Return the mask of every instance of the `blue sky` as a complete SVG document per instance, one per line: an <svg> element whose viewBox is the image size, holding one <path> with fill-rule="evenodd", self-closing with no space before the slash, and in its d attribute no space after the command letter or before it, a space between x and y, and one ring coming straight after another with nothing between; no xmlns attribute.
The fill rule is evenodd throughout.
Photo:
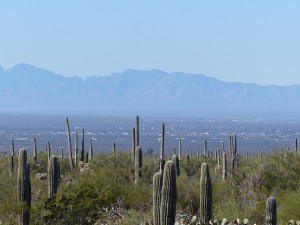
<svg viewBox="0 0 300 225"><path fill-rule="evenodd" d="M199 73L215 77L221 80L285 85L300 83L300 0L232 0L220 1L215 0L205 1L153 0L149 1L133 0L116 1L86 0L34 0L12 0L0 2L0 64L6 69L18 63L27 63L51 70L57 73L69 76L74 75L84 76L97 75L107 75L130 68L150 70L155 68L171 72L179 71Z"/></svg>

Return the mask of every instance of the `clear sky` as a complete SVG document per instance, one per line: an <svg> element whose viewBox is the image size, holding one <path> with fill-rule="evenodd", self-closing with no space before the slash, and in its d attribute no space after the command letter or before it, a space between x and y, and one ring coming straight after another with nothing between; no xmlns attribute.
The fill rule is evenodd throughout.
<svg viewBox="0 0 300 225"><path fill-rule="evenodd" d="M11 0L0 2L0 64L6 69L18 63L27 63L68 76L75 75L83 76L98 75L108 75L114 72L121 72L127 68L144 69L161 69L171 73L177 71L199 73L215 77L221 80L285 85L300 83L300 0L294 0L186 0L153 0L149 1L137 0L32 0Z"/></svg>

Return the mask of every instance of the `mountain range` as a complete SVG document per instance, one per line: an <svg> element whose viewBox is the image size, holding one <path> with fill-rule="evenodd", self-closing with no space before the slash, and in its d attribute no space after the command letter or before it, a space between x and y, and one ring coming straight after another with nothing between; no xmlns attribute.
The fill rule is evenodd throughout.
<svg viewBox="0 0 300 225"><path fill-rule="evenodd" d="M67 114L78 113L89 113L105 115L122 115L126 116L138 114L150 116L176 116L185 117L194 116L208 118L212 117L229 118L266 118L297 119L300 106L300 85L284 86L265 86L254 84L234 82L225 82L204 75L178 72L174 73L169 73L159 70L152 70L148 71L129 69L121 73L115 73L109 76L94 76L83 78L75 76L67 77L27 64L19 64L5 71L0 65L0 112L35 113L63 113Z"/></svg>

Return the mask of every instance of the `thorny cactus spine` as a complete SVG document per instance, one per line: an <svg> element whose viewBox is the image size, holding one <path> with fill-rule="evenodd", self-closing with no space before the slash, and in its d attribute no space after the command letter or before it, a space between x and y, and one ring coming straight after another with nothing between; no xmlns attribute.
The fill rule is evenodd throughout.
<svg viewBox="0 0 300 225"><path fill-rule="evenodd" d="M153 181L153 225L160 225L160 211L161 199L162 181L162 173L160 172L158 172L154 174Z"/></svg>
<svg viewBox="0 0 300 225"><path fill-rule="evenodd" d="M176 168L176 172L177 176L180 176L180 166L179 159L177 155L173 155L172 160L174 163Z"/></svg>
<svg viewBox="0 0 300 225"><path fill-rule="evenodd" d="M174 225L175 221L176 211L177 189L176 182L176 173L175 164L171 161L167 161L164 168L163 179L161 197L160 217L161 217L160 221L160 225Z"/></svg>
<svg viewBox="0 0 300 225"><path fill-rule="evenodd" d="M20 212L19 219L19 224L22 225L29 225L30 212L31 198L31 191L30 172L30 168L28 163L27 165L27 154L26 150L23 148L19 150L19 155L18 166L19 164L18 170L17 187L18 203L25 203L27 207L26 207Z"/></svg>
<svg viewBox="0 0 300 225"><path fill-rule="evenodd" d="M276 205L276 201L274 197L269 197L266 202L266 224L269 225L277 225L277 214L276 210L277 206Z"/></svg>
<svg viewBox="0 0 300 225"><path fill-rule="evenodd" d="M138 146L135 153L135 158L136 156L135 161L135 182L136 184L141 176L142 162L142 148L141 150L140 146Z"/></svg>
<svg viewBox="0 0 300 225"><path fill-rule="evenodd" d="M71 171L74 167L74 164L72 154L72 149L71 140L71 136L70 131L68 118L66 118L66 123L68 135L68 146L69 156L69 160Z"/></svg>
<svg viewBox="0 0 300 225"><path fill-rule="evenodd" d="M49 198L55 195L57 192L59 178L58 177L59 173L58 168L58 161L56 156L52 155L50 158L50 160L48 162L48 196Z"/></svg>
<svg viewBox="0 0 300 225"><path fill-rule="evenodd" d="M203 224L208 224L212 217L212 186L209 172L209 168L207 164L205 163L203 163L201 167L200 189L200 219L202 220Z"/></svg>

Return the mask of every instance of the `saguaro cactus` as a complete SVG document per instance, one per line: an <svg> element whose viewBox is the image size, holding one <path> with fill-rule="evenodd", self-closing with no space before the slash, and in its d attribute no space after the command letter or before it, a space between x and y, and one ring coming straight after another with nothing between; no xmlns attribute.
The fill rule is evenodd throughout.
<svg viewBox="0 0 300 225"><path fill-rule="evenodd" d="M161 200L162 182L162 173L160 172L158 172L154 174L153 181L153 225L160 225L160 212Z"/></svg>
<svg viewBox="0 0 300 225"><path fill-rule="evenodd" d="M69 159L71 171L74 167L74 164L72 154L72 149L71 140L71 136L70 131L68 118L66 118L66 123L68 135L68 143Z"/></svg>
<svg viewBox="0 0 300 225"><path fill-rule="evenodd" d="M132 130L132 161L135 162L135 151L136 147L135 132L135 127L133 127Z"/></svg>
<svg viewBox="0 0 300 225"><path fill-rule="evenodd" d="M116 155L116 146L114 141L112 148L112 154L114 158Z"/></svg>
<svg viewBox="0 0 300 225"><path fill-rule="evenodd" d="M135 161L135 182L136 184L141 176L142 162L142 149L138 146L135 152L135 158L136 156Z"/></svg>
<svg viewBox="0 0 300 225"><path fill-rule="evenodd" d="M58 168L58 161L56 156L54 155L53 154L50 158L50 159L48 162L48 196L49 198L56 194L57 193L58 183L59 179L58 178L59 173Z"/></svg>
<svg viewBox="0 0 300 225"><path fill-rule="evenodd" d="M205 138L204 145L204 158L206 159L208 157L207 146L207 141Z"/></svg>
<svg viewBox="0 0 300 225"><path fill-rule="evenodd" d="M47 150L48 157L48 160L50 160L51 153L50 142L48 142L48 150L47 148L48 152Z"/></svg>
<svg viewBox="0 0 300 225"><path fill-rule="evenodd" d="M14 141L12 138L11 143L11 145L12 155L15 156L15 150Z"/></svg>
<svg viewBox="0 0 300 225"><path fill-rule="evenodd" d="M266 224L269 225L277 225L277 212L276 212L277 210L276 201L274 197L269 197L266 202Z"/></svg>
<svg viewBox="0 0 300 225"><path fill-rule="evenodd" d="M165 126L163 122L161 125L161 143L160 154L160 158L161 160L164 159L164 142L165 138L164 140L165 136Z"/></svg>
<svg viewBox="0 0 300 225"><path fill-rule="evenodd" d="M84 146L85 148L84 139L84 129L82 129L82 143L81 156L80 161L84 162L85 160L85 150Z"/></svg>
<svg viewBox="0 0 300 225"><path fill-rule="evenodd" d="M13 177L14 173L14 156L12 153L9 157L9 163L10 173L10 177Z"/></svg>
<svg viewBox="0 0 300 225"><path fill-rule="evenodd" d="M92 159L93 155L93 147L92 138L90 138L90 146L89 159Z"/></svg>
<svg viewBox="0 0 300 225"><path fill-rule="evenodd" d="M136 118L136 122L135 133L135 151L137 147L140 146L139 143L139 117L137 114Z"/></svg>
<svg viewBox="0 0 300 225"><path fill-rule="evenodd" d="M36 163L37 159L37 149L36 138L34 138L34 148L33 159Z"/></svg>
<svg viewBox="0 0 300 225"><path fill-rule="evenodd" d="M17 190L18 202L21 203L25 203L27 207L23 209L20 213L19 218L19 224L22 225L29 225L30 212L31 198L31 191L30 172L30 168L28 163L27 165L27 154L26 150L23 148L19 150L18 171L17 186Z"/></svg>
<svg viewBox="0 0 300 225"><path fill-rule="evenodd" d="M75 143L74 156L75 162L74 163L74 167L76 167L78 162L78 132L76 132L75 135Z"/></svg>
<svg viewBox="0 0 300 225"><path fill-rule="evenodd" d="M180 134L179 136L179 141L178 154L179 161L181 161L182 149L182 142Z"/></svg>
<svg viewBox="0 0 300 225"><path fill-rule="evenodd" d="M177 155L173 155L172 160L173 161L175 165L177 177L178 176L180 175L180 168L179 159Z"/></svg>
<svg viewBox="0 0 300 225"><path fill-rule="evenodd" d="M222 180L225 181L227 177L227 154L225 151L223 154L223 167L222 176Z"/></svg>
<svg viewBox="0 0 300 225"><path fill-rule="evenodd" d="M208 224L212 217L212 186L209 171L208 165L205 163L203 163L201 167L200 189L200 220L201 218L203 224Z"/></svg>
<svg viewBox="0 0 300 225"><path fill-rule="evenodd" d="M167 161L164 168L163 179L161 197L160 218L160 225L174 225L175 221L176 211L177 189L176 182L176 173L175 164L171 161Z"/></svg>

